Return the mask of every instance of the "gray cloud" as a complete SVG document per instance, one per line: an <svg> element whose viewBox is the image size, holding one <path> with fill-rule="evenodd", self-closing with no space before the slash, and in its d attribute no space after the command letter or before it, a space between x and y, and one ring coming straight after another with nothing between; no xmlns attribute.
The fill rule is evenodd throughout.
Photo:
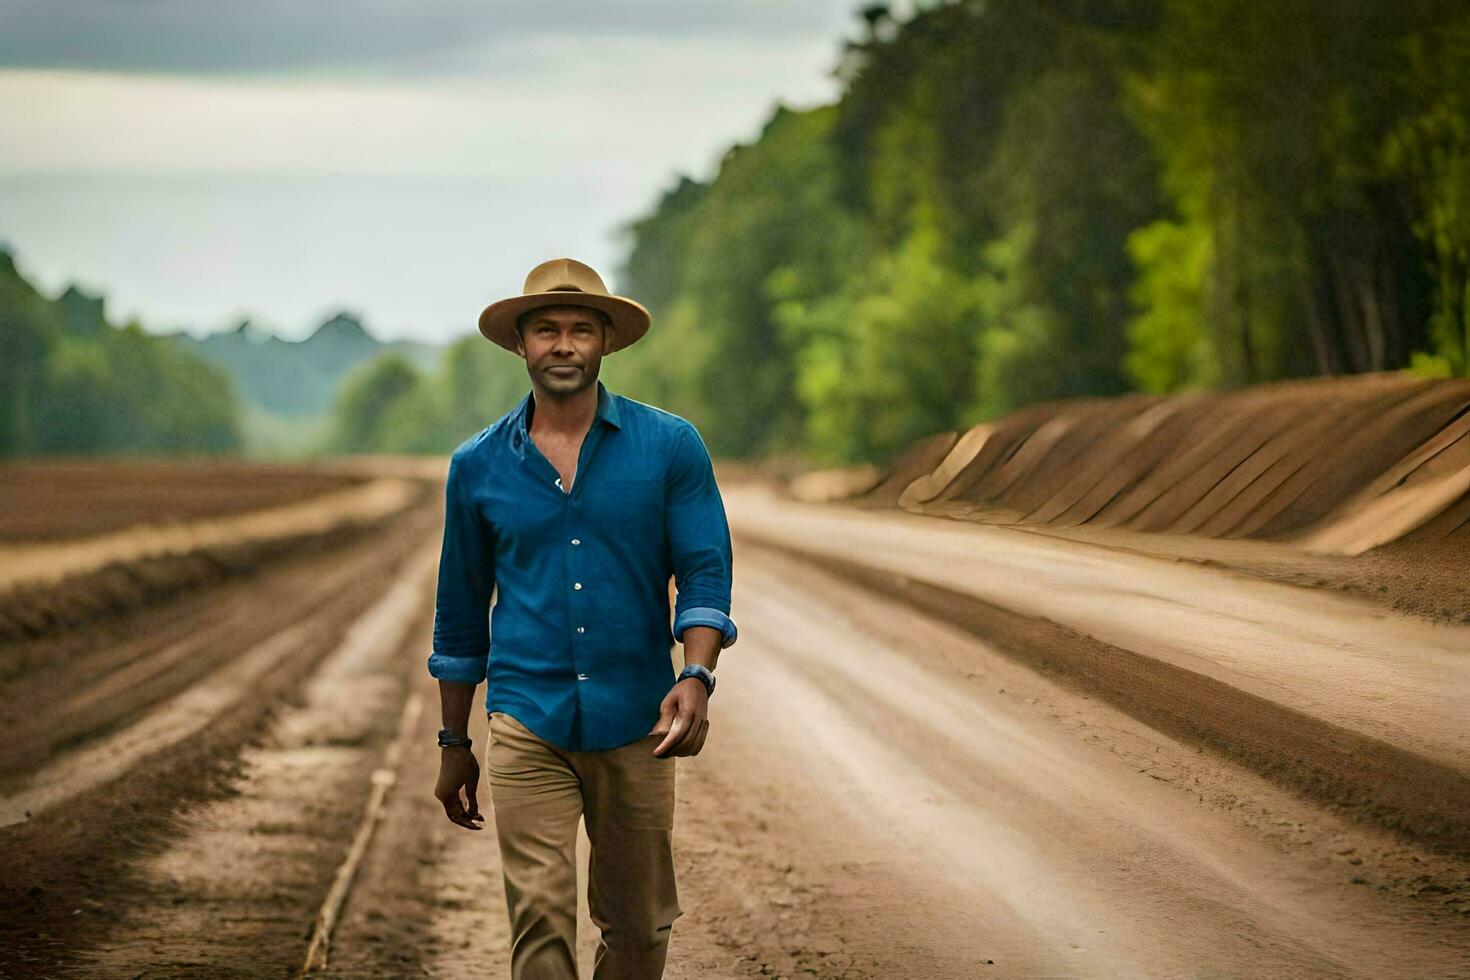
<svg viewBox="0 0 1470 980"><path fill-rule="evenodd" d="M62 0L9 0L0 7L0 67L81 69L196 74L368 69L422 73L483 67L491 50L514 53L516 43L562 38L630 37L682 39L722 37L752 40L814 36L830 37L835 51L840 38L831 32L856 5L856 0L748 0L742 2L711 0L528 0L521 2L454 0ZM497 54L495 67L509 67Z"/></svg>

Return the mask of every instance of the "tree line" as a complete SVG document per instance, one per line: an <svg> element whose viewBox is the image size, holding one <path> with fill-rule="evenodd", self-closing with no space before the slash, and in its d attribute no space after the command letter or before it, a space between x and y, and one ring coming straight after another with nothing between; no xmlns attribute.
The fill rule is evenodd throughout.
<svg viewBox="0 0 1470 980"><path fill-rule="evenodd" d="M1284 378L1404 369L1435 377L1470 376L1470 9L1449 0L948 0L898 18L886 4L866 6L834 69L842 88L835 103L801 112L778 106L753 142L731 146L710 180L677 179L648 213L628 223L618 287L651 307L656 322L646 338L603 362L609 387L694 419L714 453L738 458L790 452L821 463L878 462L922 437L1058 398L1237 387ZM147 336L137 325L107 326L99 303L73 291L48 301L20 279L7 255L0 263L0 453L238 449L238 410L228 377ZM436 371L391 353L360 366L337 395L328 450L444 452L506 411L529 388L524 363L474 334L450 346Z"/></svg>
<svg viewBox="0 0 1470 980"><path fill-rule="evenodd" d="M455 341L446 348L436 371L422 370L401 353L386 353L354 369L343 381L335 400L325 449L330 452L444 453L506 412L530 389L525 362L477 334Z"/></svg>
<svg viewBox="0 0 1470 980"><path fill-rule="evenodd" d="M966 426L1037 402L1071 397L1238 387L1277 379L1400 369L1441 377L1470 375L1470 9L1444 0L1217 0L976 0L930 4L901 21L883 4L868 5L835 70L844 87L836 104L800 112L778 107L754 142L730 147L711 181L677 180L650 212L627 225L628 253L618 282L653 310L656 324L643 341L603 362L611 386L694 419L714 452L735 457L790 452L830 463L879 461L929 433ZM393 364L367 376L345 413L384 414L393 445L449 446L503 412L526 388L523 366L474 338L458 363L485 362L475 373L435 379ZM411 390L388 412L378 395ZM459 421L449 421L449 406L475 406ZM479 403L464 386L484 386Z"/></svg>
<svg viewBox="0 0 1470 980"><path fill-rule="evenodd" d="M102 300L71 287L54 299L48 299L20 274L10 253L0 249L0 457L30 455L151 454L226 454L240 450L239 407L229 374L183 352L165 338L149 335L136 320L117 326L106 321Z"/></svg>
<svg viewBox="0 0 1470 980"><path fill-rule="evenodd" d="M832 461L875 461L932 432L969 425L1033 402L1079 396L1235 387L1282 378L1410 368L1433 377L1470 374L1470 8L1431 0L1217 0L987 0L929 5L901 22L881 3L862 10L862 36L848 43L837 70L845 88L836 104L802 112L778 109L753 143L731 147L711 182L678 181L649 214L633 222L623 284L655 311L656 328L616 360L629 388L698 421L713 450L735 456L792 450Z"/></svg>

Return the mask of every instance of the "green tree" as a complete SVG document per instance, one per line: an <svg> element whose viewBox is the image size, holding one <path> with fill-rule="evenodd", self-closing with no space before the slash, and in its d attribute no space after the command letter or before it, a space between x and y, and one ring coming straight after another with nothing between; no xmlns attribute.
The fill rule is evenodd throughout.
<svg viewBox="0 0 1470 980"><path fill-rule="evenodd" d="M411 412L416 390L425 383L422 375L406 358L396 354L385 354L356 368L343 382L334 406L334 426L329 439L329 448L336 452L353 453L384 451L389 444L389 435L398 440L407 440L404 420L394 415L401 411Z"/></svg>
<svg viewBox="0 0 1470 980"><path fill-rule="evenodd" d="M1147 66L1132 76L1127 103L1163 163L1163 183L1180 223L1208 233L1210 267L1197 316L1209 332L1224 383L1239 384L1298 374L1379 370L1404 365L1422 336L1420 262L1402 259L1417 252L1400 190L1382 166L1380 149L1406 104L1393 79L1401 75L1407 39L1437 30L1447 7L1433 2L1365 0L1329 5L1293 0L1269 4L1232 0L1209 4L1166 0L1160 29L1149 40ZM1158 287L1168 269L1141 270ZM1152 292L1177 299L1189 286ZM1162 253L1148 252L1154 259L1184 268Z"/></svg>
<svg viewBox="0 0 1470 980"><path fill-rule="evenodd" d="M1220 384L1221 372L1214 342L1201 317L1212 262L1211 239L1207 229L1199 225L1160 220L1134 231L1128 239L1130 253L1141 271L1131 293L1136 306L1142 311L1129 325L1130 348L1124 359L1125 368L1140 390L1158 395Z"/></svg>
<svg viewBox="0 0 1470 980"><path fill-rule="evenodd" d="M32 451L37 443L33 415L35 403L43 390L47 359L61 332L54 310L21 276L10 253L0 249L0 455L15 455Z"/></svg>
<svg viewBox="0 0 1470 980"><path fill-rule="evenodd" d="M972 396L978 296L975 284L954 272L944 257L942 238L935 221L921 221L896 251L880 255L840 293L814 301L795 295L779 303L774 315L798 352L798 394L806 408L806 446L812 458L826 462L879 461L927 434L958 425Z"/></svg>
<svg viewBox="0 0 1470 980"><path fill-rule="evenodd" d="M0 402L0 453L11 455L34 453L90 454L95 453L220 453L237 451L240 445L239 408L230 378L224 372L177 349L169 340L147 334L136 321L117 328L105 321L102 300L69 287L55 302L40 295L18 272L10 256L0 252L0 376L5 384Z"/></svg>
<svg viewBox="0 0 1470 980"><path fill-rule="evenodd" d="M511 409L531 387L524 360L475 334L455 342L446 350L434 386L443 400L446 430L444 442L451 448L467 437L490 424Z"/></svg>
<svg viewBox="0 0 1470 980"><path fill-rule="evenodd" d="M833 146L827 137L835 117L830 107L801 113L778 107L754 145L734 147L726 154L713 186L696 194L684 181L665 197L656 214L633 227L634 246L623 276L632 295L649 297L656 323L645 340L605 361L609 375L633 395L661 399L664 406L696 421L713 452L740 456L790 447L802 437L802 404L795 394L797 356L773 315L773 280L812 298L839 288L867 251L866 231L835 203L836 171Z"/></svg>
<svg viewBox="0 0 1470 980"><path fill-rule="evenodd" d="M1404 41L1405 63L1401 88L1414 107L1387 137L1382 151L1387 172L1406 181L1414 202L1413 232L1426 247L1428 271L1435 282L1426 349L1416 352L1414 364L1420 372L1436 376L1470 376L1470 113L1470 14L1441 30L1422 32Z"/></svg>

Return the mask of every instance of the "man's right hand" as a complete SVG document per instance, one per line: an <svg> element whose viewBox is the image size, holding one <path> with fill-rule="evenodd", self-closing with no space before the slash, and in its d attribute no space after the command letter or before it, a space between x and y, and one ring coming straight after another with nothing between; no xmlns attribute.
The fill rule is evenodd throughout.
<svg viewBox="0 0 1470 980"><path fill-rule="evenodd" d="M480 773L480 767L471 748L463 746L441 748L441 762L439 775L434 794L444 806L446 814L451 821L467 829L478 830L483 829L474 821L484 821L477 804L477 790ZM462 801L461 790L465 794Z"/></svg>

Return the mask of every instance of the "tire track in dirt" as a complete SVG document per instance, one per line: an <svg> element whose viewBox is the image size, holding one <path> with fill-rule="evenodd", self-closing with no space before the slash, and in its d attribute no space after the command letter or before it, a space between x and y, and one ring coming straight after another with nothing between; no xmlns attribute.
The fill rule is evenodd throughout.
<svg viewBox="0 0 1470 980"><path fill-rule="evenodd" d="M486 821L481 831L470 831L450 823L433 793L440 757L435 735L441 723L438 688L419 657L412 665L413 688L425 698L425 708L407 745L392 795L343 912L324 977L411 976L509 976L509 930L492 806L483 768L488 735L481 688L470 716L470 734L483 769L478 797Z"/></svg>
<svg viewBox="0 0 1470 980"><path fill-rule="evenodd" d="M134 864L127 912L108 934L82 954L83 967L107 975L175 976L192 973L213 976L289 975L304 963L316 916L362 824L363 812L374 793L374 775L398 730L406 693L406 666L419 657L432 624L432 578L438 555L437 543L421 543L390 588L357 620L301 687L295 703L277 714L259 742L245 750L232 794L189 812L176 839L167 848Z"/></svg>
<svg viewBox="0 0 1470 980"><path fill-rule="evenodd" d="M1463 723L1470 632L1465 627L1422 623L1319 591L1298 589L1136 555L1072 545L1039 535L907 515L783 503L746 492L729 494L733 530L747 541L795 554L884 593L891 593L999 643L1027 662L1122 706L1150 724L1219 751L1354 817L1463 854L1470 837L1470 735Z"/></svg>
<svg viewBox="0 0 1470 980"><path fill-rule="evenodd" d="M291 634L360 586L362 566L334 551L323 551L305 561L286 564L270 574L213 591L168 612L158 630L137 629L135 622L121 623L107 633L124 635L99 643L90 630L61 641L36 641L14 655L35 665L12 685L11 708L4 712L8 736L0 746L0 788L13 796L23 776L34 771L40 761L131 724L147 724L147 714L165 701L200 685L221 670L234 669L239 679L220 678L220 683L250 683L251 666L239 661L239 650L256 648L259 670L268 670L277 660L265 646L272 643L285 654L301 641ZM44 720L24 710L25 704L51 705ZM229 697L230 689L216 684L216 698Z"/></svg>
<svg viewBox="0 0 1470 980"><path fill-rule="evenodd" d="M240 749L263 731L266 720L299 691L302 682L343 639L373 602L399 579L410 556L436 538L441 521L436 507L419 507L390 520L339 550L302 556L264 569L252 580L231 583L227 596L188 595L181 603L148 608L112 622L113 635L131 637L123 664L151 655L149 638L167 636L160 649L196 633L207 638L196 659L183 658L191 676L207 678L280 635L290 635L252 685L208 706L209 721L186 738L160 738L155 752L137 754L136 765L83 774L91 788L40 818L0 830L0 902L8 911L0 931L0 968L73 965L80 950L121 923L132 907L136 858L167 848L196 806L234 791ZM148 683L133 686L137 700L101 703L117 708L101 743L75 745L70 756L127 735L131 727L148 724L159 702ZM44 689L54 700L67 692L67 661L61 660L44 688L29 688L27 704L45 705L35 694ZM23 739L46 722L44 711L7 719ZM187 697L191 686L173 696Z"/></svg>
<svg viewBox="0 0 1470 980"><path fill-rule="evenodd" d="M722 658L724 705L714 706L711 738L685 779L684 828L698 813L697 867L681 879L681 901L696 912L675 926L675 944L701 926L728 958L711 955L686 976L958 977L1024 975L1453 975L1470 948L1465 863L1405 846L1391 834L1355 826L1240 768L1159 733L1108 706L1056 686L960 629L789 558L744 549L738 587L743 655Z"/></svg>

